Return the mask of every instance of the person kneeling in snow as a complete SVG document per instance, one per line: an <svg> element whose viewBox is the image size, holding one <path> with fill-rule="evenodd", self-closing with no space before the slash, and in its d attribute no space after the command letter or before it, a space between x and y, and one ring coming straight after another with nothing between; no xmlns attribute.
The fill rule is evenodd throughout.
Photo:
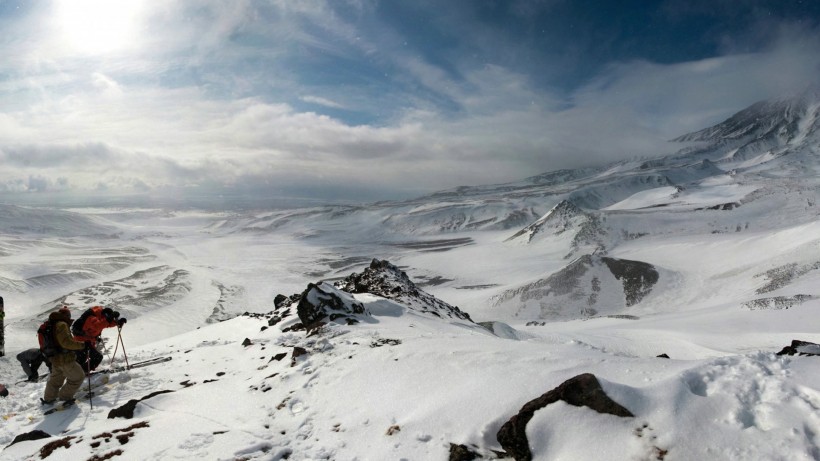
<svg viewBox="0 0 820 461"><path fill-rule="evenodd" d="M79 351L76 356L77 362L89 373L97 368L103 359L103 355L97 350L97 342L101 339L100 336L104 328L117 327L121 328L126 323L126 319L120 317L120 313L109 308L104 308L100 306L95 306L85 311L72 325L72 331L76 340L90 343L92 347L85 351Z"/></svg>
<svg viewBox="0 0 820 461"><path fill-rule="evenodd" d="M39 348L33 348L20 352L16 357L27 376L27 381L36 383L39 378L39 374L38 370L41 364L45 362L49 371L51 368L51 363Z"/></svg>
<svg viewBox="0 0 820 461"><path fill-rule="evenodd" d="M66 306L49 315L49 321L54 325L51 329L51 337L47 339L49 350L55 351L50 357L52 367L42 400L43 404L51 404L58 398L65 402L73 402L75 394L82 384L85 375L82 369L76 361L75 351L80 351L90 346L77 341L72 336L69 327L71 320L71 312Z"/></svg>

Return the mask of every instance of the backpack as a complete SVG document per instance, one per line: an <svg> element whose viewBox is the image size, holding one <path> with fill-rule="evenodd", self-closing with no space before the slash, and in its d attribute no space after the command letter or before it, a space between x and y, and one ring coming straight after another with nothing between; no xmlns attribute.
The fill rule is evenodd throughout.
<svg viewBox="0 0 820 461"><path fill-rule="evenodd" d="M63 349L56 340L55 335L55 327L56 321L48 320L41 324L37 332L40 349L46 357L52 357L64 351Z"/></svg>
<svg viewBox="0 0 820 461"><path fill-rule="evenodd" d="M88 309L78 318L72 323L71 327L71 331L73 336L86 336L83 330L84 324L86 320L89 316L93 315L92 309Z"/></svg>

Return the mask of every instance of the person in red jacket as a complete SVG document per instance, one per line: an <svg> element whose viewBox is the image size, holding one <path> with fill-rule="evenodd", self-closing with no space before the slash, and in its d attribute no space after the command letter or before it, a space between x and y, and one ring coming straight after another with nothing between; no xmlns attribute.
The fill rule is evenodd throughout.
<svg viewBox="0 0 820 461"><path fill-rule="evenodd" d="M94 306L87 310L72 324L72 331L76 340L78 341L91 343L91 347L86 351L77 351L77 362L82 366L86 373L93 371L103 361L103 356L97 348L97 342L101 339L100 336L104 328L118 327L121 328L126 322L125 317L120 317L120 313L109 308L104 308L100 306Z"/></svg>

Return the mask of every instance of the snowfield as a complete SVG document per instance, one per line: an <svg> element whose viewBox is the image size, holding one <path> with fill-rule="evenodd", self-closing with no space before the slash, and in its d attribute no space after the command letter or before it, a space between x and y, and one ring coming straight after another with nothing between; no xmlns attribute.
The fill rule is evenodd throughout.
<svg viewBox="0 0 820 461"><path fill-rule="evenodd" d="M80 459L167 460L438 460L507 459L526 460L820 460L820 191L816 102L796 104L799 123L783 123L777 116L788 101L748 108L722 124L679 138L705 144L670 157L624 162L595 169L552 172L508 184L459 188L404 202L251 212L88 208L65 210L0 205L0 294L5 300L5 357L0 358L0 382L9 386L10 396L0 400L0 460ZM45 383L27 383L14 355L36 345L35 328L54 308L67 303L76 317L93 304L113 307L129 319L121 334L130 364L165 356L170 361L90 377L95 394L71 408L46 416L39 402ZM104 368L126 365L121 346L112 358L118 332L108 329Z"/></svg>

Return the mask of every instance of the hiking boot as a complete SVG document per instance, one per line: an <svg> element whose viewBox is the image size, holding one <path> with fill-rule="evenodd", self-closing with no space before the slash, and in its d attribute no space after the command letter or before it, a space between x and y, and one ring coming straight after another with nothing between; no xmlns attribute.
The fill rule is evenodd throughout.
<svg viewBox="0 0 820 461"><path fill-rule="evenodd" d="M55 403L56 401L56 399L46 400L42 398L40 398L41 404L44 405L51 405Z"/></svg>
<svg viewBox="0 0 820 461"><path fill-rule="evenodd" d="M74 398L70 398L62 401L62 406L65 407L75 404L75 400Z"/></svg>

